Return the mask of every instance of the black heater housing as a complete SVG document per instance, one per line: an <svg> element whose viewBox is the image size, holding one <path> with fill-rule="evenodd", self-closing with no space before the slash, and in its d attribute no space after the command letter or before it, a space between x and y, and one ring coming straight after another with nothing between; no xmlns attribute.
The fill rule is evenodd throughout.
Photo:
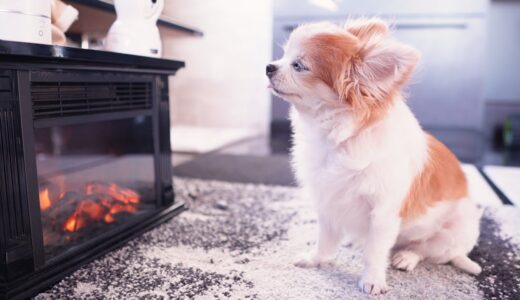
<svg viewBox="0 0 520 300"><path fill-rule="evenodd" d="M4 41L0 40L0 299L27 298L48 287L83 264L107 252L155 225L184 210L184 205L175 201L172 184L168 77L184 66L184 62L90 50ZM92 147L77 147L78 151L87 152L97 147L96 138L114 140L114 135L102 134L106 131L132 132L138 137L147 137L150 143L149 149L153 182L150 189L154 196L147 211L88 239L82 243L48 258L45 254L42 217L40 206L37 144L35 132L65 126L81 126L88 129L82 132L92 141ZM141 126L139 131L132 131L132 127L118 129L112 126L104 130L102 124L118 124L118 120L127 120L132 124L146 121L149 126ZM110 151L116 153L129 143L123 134ZM139 148L140 141L133 139L133 148ZM83 141L75 135L71 140Z"/></svg>

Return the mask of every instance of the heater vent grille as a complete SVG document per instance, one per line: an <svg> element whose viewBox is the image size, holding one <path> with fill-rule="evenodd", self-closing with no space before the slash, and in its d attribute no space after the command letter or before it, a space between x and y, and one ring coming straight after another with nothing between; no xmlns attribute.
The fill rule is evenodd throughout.
<svg viewBox="0 0 520 300"><path fill-rule="evenodd" d="M10 74L11 74L10 71L1 71L0 69L0 101L12 101L12 93L13 89L12 86L12 82Z"/></svg>
<svg viewBox="0 0 520 300"><path fill-rule="evenodd" d="M147 82L31 82L31 93L33 108L33 115L34 119L41 119L67 116L86 115L122 111L148 109L152 107L152 102L151 85Z"/></svg>
<svg viewBox="0 0 520 300"><path fill-rule="evenodd" d="M23 154L21 144L20 122L18 112L18 104L12 96L13 89L9 72L1 72L0 75L0 221L0 235L3 235L11 244L26 238L26 222L25 218L26 210L25 202L26 195L22 188L25 184L25 180L23 170Z"/></svg>

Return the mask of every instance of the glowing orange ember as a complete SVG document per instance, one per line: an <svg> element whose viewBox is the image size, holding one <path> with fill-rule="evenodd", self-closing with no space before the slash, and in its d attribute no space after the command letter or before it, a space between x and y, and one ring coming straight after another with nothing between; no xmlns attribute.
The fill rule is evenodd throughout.
<svg viewBox="0 0 520 300"><path fill-rule="evenodd" d="M80 214L84 214L88 216L91 219L97 220L102 218L104 214L105 208L103 207L99 204L92 201L82 201L77 207L76 212Z"/></svg>
<svg viewBox="0 0 520 300"><path fill-rule="evenodd" d="M129 212L131 213L136 212L136 208L134 206L130 205L126 205L114 204L110 209L110 214L114 215L115 214L122 212Z"/></svg>
<svg viewBox="0 0 520 300"><path fill-rule="evenodd" d="M131 189L125 188L120 187L113 183L112 185L111 183L108 193L109 195L116 200L126 203L139 203L140 199L139 195Z"/></svg>
<svg viewBox="0 0 520 300"><path fill-rule="evenodd" d="M104 221L107 223L111 223L115 221L115 219L111 216L113 215L107 214L106 214L104 218Z"/></svg>
<svg viewBox="0 0 520 300"><path fill-rule="evenodd" d="M78 193L74 192L65 192L64 184L59 186L59 199L52 201L48 189L40 190L40 206L43 211L48 210L52 205L62 202L58 205L73 205L73 211L65 220L62 226L63 230L67 232L74 232L86 227L95 222L114 223L117 219L117 215L124 212L129 213L135 213L138 209L137 205L139 204L141 199L139 194L131 189L119 186L114 183L89 183L84 186L84 191ZM63 210L57 209L58 213Z"/></svg>
<svg viewBox="0 0 520 300"><path fill-rule="evenodd" d="M114 183L108 185L97 183L90 183L85 186L85 194L90 195L106 194L115 200L125 203L140 203L140 198L139 194L132 190L127 188L121 187Z"/></svg>
<svg viewBox="0 0 520 300"><path fill-rule="evenodd" d="M51 204L51 200L49 196L49 191L47 188L42 191L41 190L39 194L40 204L40 208L43 212L44 211L50 208Z"/></svg>

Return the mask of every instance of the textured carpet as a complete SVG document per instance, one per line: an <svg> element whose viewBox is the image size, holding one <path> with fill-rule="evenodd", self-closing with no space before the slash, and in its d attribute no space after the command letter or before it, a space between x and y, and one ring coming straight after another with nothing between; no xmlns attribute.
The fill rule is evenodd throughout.
<svg viewBox="0 0 520 300"><path fill-rule="evenodd" d="M292 262L297 254L311 250L315 245L316 217L309 203L301 201L296 188L180 178L175 178L175 186L177 198L190 204L190 210L133 240L123 247L83 267L47 291L38 295L36 299L264 299L363 299L370 298L358 291L356 283L361 269L361 254L347 245L342 247L335 265L320 269L300 269L293 266ZM375 299L518 299L520 282L520 210L511 206L486 209L481 225L483 233L471 257L483 266L484 272L477 277L467 275L448 265L434 265L422 263L411 273L390 270L388 279L391 289L387 294Z"/></svg>

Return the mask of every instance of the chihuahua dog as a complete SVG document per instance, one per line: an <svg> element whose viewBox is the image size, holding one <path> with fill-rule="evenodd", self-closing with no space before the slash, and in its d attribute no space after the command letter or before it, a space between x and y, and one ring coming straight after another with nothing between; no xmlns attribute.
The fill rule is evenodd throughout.
<svg viewBox="0 0 520 300"><path fill-rule="evenodd" d="M478 240L481 211L469 198L466 178L456 157L438 140L424 131L407 105L401 89L411 76L419 58L418 50L392 39L388 24L378 19L358 19L341 26L328 23L304 24L294 30L284 48L284 56L265 67L273 93L291 104L290 118L294 133L292 152L292 159L295 175L304 193L315 201L319 227L317 249L294 263L300 267L318 267L331 262L344 237L363 250L364 269L358 284L360 289L366 293L375 295L387 292L386 271L389 264L398 269L412 271L422 259L441 264L449 263L471 274L478 274L482 268L467 256Z"/></svg>

